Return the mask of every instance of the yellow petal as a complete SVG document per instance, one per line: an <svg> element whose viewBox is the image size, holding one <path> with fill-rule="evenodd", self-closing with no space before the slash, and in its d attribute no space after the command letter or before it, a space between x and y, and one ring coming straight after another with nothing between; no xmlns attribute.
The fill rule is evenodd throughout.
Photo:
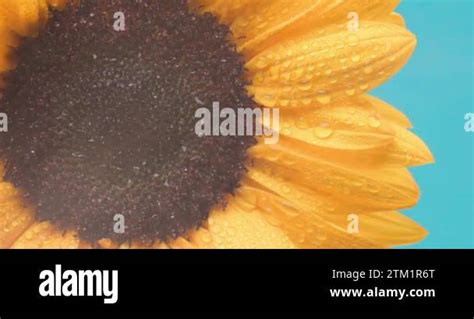
<svg viewBox="0 0 474 319"><path fill-rule="evenodd" d="M182 237L180 237L168 244L170 248L177 249L191 249L195 248L191 242L186 239Z"/></svg>
<svg viewBox="0 0 474 319"><path fill-rule="evenodd" d="M405 128L413 126L405 115L392 106L378 99L368 96L361 96L343 102L322 107L289 110L281 110L281 124L280 133L284 136L311 145L320 155L328 160L339 161L354 167L360 167L417 166L434 162L433 155L423 141ZM321 110L328 110L329 115L321 115ZM338 129L343 129L344 135L339 134ZM388 138L388 143L383 140ZM374 133L376 138L371 134L367 133ZM330 129L334 129L333 133Z"/></svg>
<svg viewBox="0 0 474 319"><path fill-rule="evenodd" d="M11 48L18 46L20 42L17 34L23 36L29 36L36 35L39 28L45 25L48 19L49 12L48 8L48 4L46 0L4 0L0 2L0 73L11 70L15 67L15 62L11 56ZM65 0L55 1L56 4L62 3L65 4ZM5 85L0 82L0 89Z"/></svg>
<svg viewBox="0 0 474 319"><path fill-rule="evenodd" d="M430 150L422 140L412 132L400 127L394 126L395 132L395 136L394 143L390 145L386 152L386 158L387 164L391 164L407 166L415 166L427 164L434 162L434 157Z"/></svg>
<svg viewBox="0 0 474 319"><path fill-rule="evenodd" d="M329 161L310 149L301 148L294 143L290 143L283 138L278 145L258 145L252 149L252 153L256 159L248 174L251 176L253 169L295 184L301 184L330 196L337 198L341 201L350 203L355 209L384 210L390 210L411 207L417 203L419 196L419 190L414 180L405 168L393 167L387 167L367 168L357 167L333 160Z"/></svg>
<svg viewBox="0 0 474 319"><path fill-rule="evenodd" d="M282 42L290 38L300 36L306 32L332 24L349 25L350 13L357 13L357 20L367 20L387 16L391 13L398 4L399 0L372 0L368 1L354 0L339 1L327 0L323 1L305 0L292 1L284 0L275 0L271 1L254 1L253 5L247 7L247 11L237 17L230 27L240 50L244 52L247 57L251 57L276 43Z"/></svg>
<svg viewBox="0 0 474 319"><path fill-rule="evenodd" d="M338 200L333 196L319 192L303 184L290 179L286 179L282 174L276 174L270 166L259 163L250 169L247 175L249 180L259 184L267 190L283 198L299 211L304 211L315 214L342 214L355 207L344 206L343 202ZM246 184L249 181L245 180Z"/></svg>
<svg viewBox="0 0 474 319"><path fill-rule="evenodd" d="M312 105L323 105L343 100L364 93L381 84L398 71L406 62L414 50L416 43L415 37L403 28L393 24L387 24L376 22L362 22L358 32L352 32L340 27L334 27L311 33L300 38L283 42L272 47L253 58L246 65L252 75L253 84L249 88L249 93L255 96L256 101L267 107L298 107Z"/></svg>
<svg viewBox="0 0 474 319"><path fill-rule="evenodd" d="M54 8L57 9L63 9L67 3L69 1L67 0L47 0L48 4ZM75 1L77 0L72 0Z"/></svg>
<svg viewBox="0 0 474 319"><path fill-rule="evenodd" d="M280 115L280 134L317 147L349 151L364 150L386 146L393 141L394 136L394 132L391 126L382 121L380 114L373 108L368 105L362 105L353 100L335 105L317 107L292 111L294 110L282 109Z"/></svg>
<svg viewBox="0 0 474 319"><path fill-rule="evenodd" d="M373 106L383 119L384 121L388 121L394 124L404 128L412 128L413 126L408 118L400 111L396 108L381 100L377 98L367 95L365 95L360 98L368 103Z"/></svg>
<svg viewBox="0 0 474 319"><path fill-rule="evenodd" d="M214 245L212 233L207 229L208 226L204 227L202 227L197 230L192 232L190 235L190 241L193 245L194 247L203 248L215 248L215 245Z"/></svg>
<svg viewBox="0 0 474 319"><path fill-rule="evenodd" d="M358 236L354 236L350 234L344 229L330 222L319 213L310 213L311 208L300 210L293 207L291 203L269 191L262 190L262 188L248 185L244 181L244 184L239 190L239 196L243 199L240 204L244 209L258 212L266 218L269 223L281 229L291 240L297 247L302 248L374 248L382 246Z"/></svg>
<svg viewBox="0 0 474 319"><path fill-rule="evenodd" d="M97 244L98 246L103 249L116 249L120 247L120 245L109 238L104 238L99 240L98 239Z"/></svg>
<svg viewBox="0 0 474 319"><path fill-rule="evenodd" d="M394 246L412 244L422 240L429 234L426 230L408 217L398 212L381 212L369 214L361 219L361 232L363 236L370 239L370 240L384 243L389 246Z"/></svg>
<svg viewBox="0 0 474 319"><path fill-rule="evenodd" d="M358 221L357 233L353 234L359 237L361 237L385 247L390 247L411 244L418 242L425 238L427 234L426 230L405 215L395 211L389 211L385 212L375 212L355 215ZM334 214L325 217L327 220L343 227L347 227L348 223L348 216Z"/></svg>
<svg viewBox="0 0 474 319"><path fill-rule="evenodd" d="M386 147L369 149L365 151L338 153L327 151L323 152L327 159L335 158L347 165L351 165L354 167L375 168L386 167L384 168L395 167L407 167L418 166L433 163L435 160L430 150L422 140L412 132L397 126L393 126L395 133L393 141Z"/></svg>
<svg viewBox="0 0 474 319"><path fill-rule="evenodd" d="M392 106L376 98L368 96L364 96L363 99L372 105L380 115L380 116L384 121L388 121L391 125L394 135L393 143L391 143L387 149L383 151L379 150L375 150L371 157L383 158L384 165L416 166L435 162L431 152L424 142L416 135L407 129L413 126L405 115Z"/></svg>
<svg viewBox="0 0 474 319"><path fill-rule="evenodd" d="M70 249L81 248L81 243L75 232L69 231L62 231L58 229L49 222L36 222L22 234L18 240L17 239L11 248L24 249L37 249L41 248L50 249Z"/></svg>
<svg viewBox="0 0 474 319"><path fill-rule="evenodd" d="M152 246L152 248L157 249L170 249L170 248L167 244L163 242L157 242L159 241L155 242Z"/></svg>
<svg viewBox="0 0 474 319"><path fill-rule="evenodd" d="M45 17L47 17L47 11L48 9L43 0L2 0L0 3L0 20L3 20L7 26L20 35L25 36L29 36L37 34L40 24L45 22Z"/></svg>
<svg viewBox="0 0 474 319"><path fill-rule="evenodd" d="M263 215L257 212L243 210L233 202L237 202L241 199L234 197L224 211L218 210L211 213L208 222L208 228L209 234L212 238L212 244L208 246L205 243L204 248L245 249L271 249L294 248L294 246L288 237L278 228L272 225L265 219Z"/></svg>
<svg viewBox="0 0 474 319"><path fill-rule="evenodd" d="M363 238L375 243L380 246L387 248L404 245L408 245L417 243L423 240L427 235L426 230L408 217L396 211L389 212L377 212L359 215L359 230L355 235ZM348 222L346 218L343 225L346 226Z"/></svg>
<svg viewBox="0 0 474 319"><path fill-rule="evenodd" d="M31 209L28 208L23 205L18 191L9 183L1 182L0 185L0 248L7 248L11 246L34 221L34 215Z"/></svg>
<svg viewBox="0 0 474 319"><path fill-rule="evenodd" d="M412 127L411 123L405 115L392 106L376 98L368 96L362 96L355 104L366 107L366 103L372 107L377 116L385 126L389 126L393 136L392 142L385 147L368 149L366 152L353 152L345 154L345 158L346 162L350 162L364 164L368 167L381 166L416 166L435 162L433 156L430 150L422 140L412 132L406 129ZM332 154L326 153L325 156L330 159Z"/></svg>
<svg viewBox="0 0 474 319"><path fill-rule="evenodd" d="M433 155L423 141L405 128L412 125L403 113L381 100L368 96L360 96L338 103L325 106L293 109L282 109L280 113L280 126L278 130L281 135L288 138L311 146L327 159L332 159L361 167L392 166L416 166L433 162Z"/></svg>

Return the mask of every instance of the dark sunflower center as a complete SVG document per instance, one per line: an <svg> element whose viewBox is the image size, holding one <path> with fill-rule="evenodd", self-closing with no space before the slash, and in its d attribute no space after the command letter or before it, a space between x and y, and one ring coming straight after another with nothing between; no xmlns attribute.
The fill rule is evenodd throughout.
<svg viewBox="0 0 474 319"><path fill-rule="evenodd" d="M120 241L134 239L147 241L172 239L200 226L207 218L212 207L224 204L225 196L235 190L245 170L246 151L254 141L253 137L198 136L195 131L196 120L195 111L200 108L212 109L213 102L219 102L222 108L251 108L254 102L246 95L242 59L229 40L229 30L210 15L197 15L189 12L185 1L102 0L98 1L83 1L79 8L70 8L53 16L38 38L26 41L18 53L19 65L7 78L9 85L3 94L0 111L8 115L8 133L0 133L0 155L6 163L6 179L24 190L25 199L36 206L39 219L52 221L61 227L76 229L84 240L94 240L107 237ZM120 232L117 222L125 224L125 232Z"/></svg>

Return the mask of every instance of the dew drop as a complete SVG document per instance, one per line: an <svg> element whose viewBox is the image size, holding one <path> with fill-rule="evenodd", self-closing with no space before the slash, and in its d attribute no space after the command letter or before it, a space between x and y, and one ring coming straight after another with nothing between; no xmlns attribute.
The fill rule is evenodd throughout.
<svg viewBox="0 0 474 319"><path fill-rule="evenodd" d="M355 55L351 57L351 60L355 63L359 62L361 59L360 55Z"/></svg>
<svg viewBox="0 0 474 319"><path fill-rule="evenodd" d="M283 188L282 189L283 193L287 194L290 193L291 190L289 186L285 185L281 187Z"/></svg>
<svg viewBox="0 0 474 319"><path fill-rule="evenodd" d="M285 128L282 130L282 134L286 135L290 135L292 134L292 130L289 128Z"/></svg>
<svg viewBox="0 0 474 319"><path fill-rule="evenodd" d="M379 119L374 116L370 116L369 119L369 125L374 128L379 128L381 124Z"/></svg>
<svg viewBox="0 0 474 319"><path fill-rule="evenodd" d="M348 89L347 91L346 89L346 94L349 96L354 96L356 94L356 90L354 89Z"/></svg>
<svg viewBox="0 0 474 319"><path fill-rule="evenodd" d="M212 239L210 235L208 234L203 234L201 238L204 243L211 243L212 241Z"/></svg>
<svg viewBox="0 0 474 319"><path fill-rule="evenodd" d="M330 128L328 124L324 123L319 126L315 128L314 128L313 132L314 136L320 139L326 139L332 136L334 132L334 130Z"/></svg>
<svg viewBox="0 0 474 319"><path fill-rule="evenodd" d="M265 69L268 65L268 61L264 58L260 58L256 63L256 67L259 69Z"/></svg>
<svg viewBox="0 0 474 319"><path fill-rule="evenodd" d="M347 41L348 45L353 47L358 45L359 41L359 40L358 36L354 34L350 34L347 39Z"/></svg>
<svg viewBox="0 0 474 319"><path fill-rule="evenodd" d="M324 91L320 92L316 99L320 104L324 104L325 105L330 103L331 101L331 95Z"/></svg>
<svg viewBox="0 0 474 319"><path fill-rule="evenodd" d="M300 129L308 129L309 127L309 126L305 117L300 117L296 122L296 127Z"/></svg>
<svg viewBox="0 0 474 319"><path fill-rule="evenodd" d="M272 95L268 94L263 97L265 105L269 107L275 107L277 102L277 99L275 95Z"/></svg>

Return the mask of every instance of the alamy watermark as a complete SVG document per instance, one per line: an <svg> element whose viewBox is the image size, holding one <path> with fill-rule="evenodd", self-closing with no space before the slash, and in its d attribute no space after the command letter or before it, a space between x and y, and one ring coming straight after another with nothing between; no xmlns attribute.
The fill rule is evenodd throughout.
<svg viewBox="0 0 474 319"><path fill-rule="evenodd" d="M350 214L348 215L347 216L347 221L348 223L347 228L347 232L350 234L358 234L359 232L359 216L356 214Z"/></svg>
<svg viewBox="0 0 474 319"><path fill-rule="evenodd" d="M473 133L474 131L474 113L466 113L465 118L464 116L465 124L464 128L465 132L469 133Z"/></svg>
<svg viewBox="0 0 474 319"><path fill-rule="evenodd" d="M6 113L0 113L0 133L4 132L8 132L8 117Z"/></svg>
<svg viewBox="0 0 474 319"><path fill-rule="evenodd" d="M265 144L275 144L279 142L280 116L279 108L240 108L236 109L230 108L220 108L220 102L213 102L212 109L203 107L199 108L195 111L195 117L197 120L195 127L195 134L201 137L210 136L251 136L264 137Z"/></svg>

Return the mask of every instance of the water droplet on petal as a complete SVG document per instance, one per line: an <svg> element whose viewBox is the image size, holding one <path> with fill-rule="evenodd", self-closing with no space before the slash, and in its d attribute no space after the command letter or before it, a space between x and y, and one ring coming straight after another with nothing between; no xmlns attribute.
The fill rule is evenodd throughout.
<svg viewBox="0 0 474 319"><path fill-rule="evenodd" d="M347 91L346 89L346 94L349 96L354 96L356 94L356 90L354 89L348 89Z"/></svg>
<svg viewBox="0 0 474 319"><path fill-rule="evenodd" d="M318 93L317 100L319 103L324 104L329 104L331 101L331 96L328 92L324 91L319 91Z"/></svg>
<svg viewBox="0 0 474 319"><path fill-rule="evenodd" d="M381 124L379 119L374 116L370 116L369 119L369 125L374 128L379 128Z"/></svg>
<svg viewBox="0 0 474 319"><path fill-rule="evenodd" d="M328 124L324 123L319 126L315 128L314 128L313 132L316 137L320 139L326 139L333 135L334 131L334 130L330 128Z"/></svg>
<svg viewBox="0 0 474 319"><path fill-rule="evenodd" d="M359 62L361 59L360 55L355 55L351 57L351 60L355 63Z"/></svg>

